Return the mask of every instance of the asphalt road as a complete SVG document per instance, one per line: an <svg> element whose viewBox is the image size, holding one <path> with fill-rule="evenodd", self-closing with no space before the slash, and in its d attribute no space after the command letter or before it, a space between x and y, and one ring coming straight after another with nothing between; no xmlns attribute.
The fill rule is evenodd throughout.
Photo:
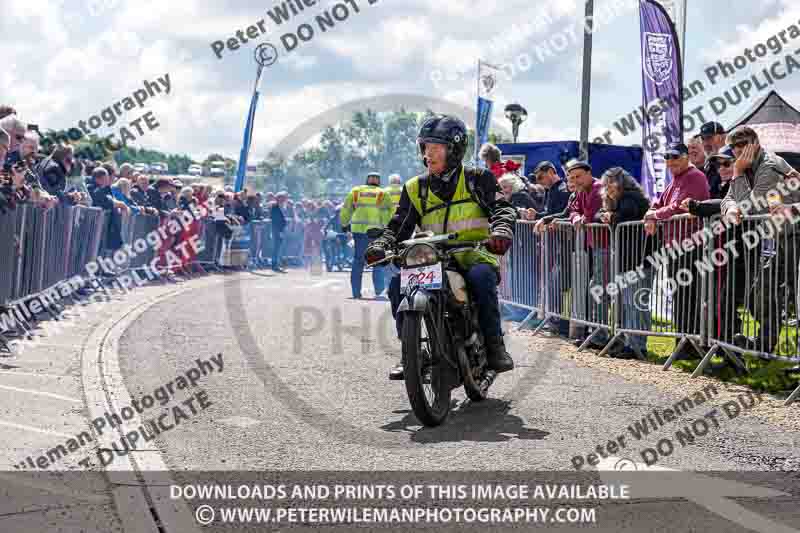
<svg viewBox="0 0 800 533"><path fill-rule="evenodd" d="M612 471L641 460L640 452L668 436L676 446L674 453L659 460L655 468L683 471L798 471L800 437L745 415L730 420L722 412L721 401L708 401L649 436L635 441L627 428L654 410L670 407L686 395L694 395L701 387L666 394L649 385L629 382L604 372L579 367L555 353L563 343L553 340L551 350L532 352L525 336L514 336L509 343L518 369L497 379L489 400L475 405L457 393L455 410L442 428L422 428L410 412L403 384L386 380L388 369L400 356L386 302L348 300L349 288L345 273L317 277L297 271L281 276L243 274L227 277L223 283L186 291L152 305L128 327L119 342L119 365L124 382L132 398L151 392L196 365L195 360L222 354L225 366L198 381L212 405L154 440L164 462L171 470L328 472L329 479L338 479L334 472L409 472L417 473L459 471L494 473L508 471L574 473L572 458L594 452L596 447L627 435L626 447L608 454L598 468ZM749 530L708 510L708 505L680 499L698 485L688 477L675 488L639 500L604 504L596 524L607 531L742 531ZM767 499L744 488L709 491L739 497L736 517L747 508L773 522L755 524L751 530L777 531L800 518L798 475L787 472L756 482L780 490ZM692 445L679 446L674 433L717 407L719 428L713 426ZM593 472L594 480L607 479L609 474Z"/></svg>
<svg viewBox="0 0 800 533"><path fill-rule="evenodd" d="M317 500L290 498L255 502L273 508L320 506L447 507L575 507L596 512L591 527L599 531L731 531L790 532L800 518L799 435L743 410L731 420L724 405L760 402L744 388L728 390L717 382L714 396L646 435L635 436L636 425L695 395L714 381L681 379L679 371L657 372L644 363L607 360L587 368L565 341L516 331L506 336L518 368L496 380L489 400L475 405L457 392L451 417L439 428L422 428L410 412L403 383L387 381L387 372L400 356L386 302L349 300L347 273L317 276L295 271L285 276L249 272L205 276L176 285L151 285L126 294L114 294L85 306L73 305L59 323L45 323L19 356L0 361L0 442L7 450L0 478L0 531L74 531L175 532L232 530L218 522L198 529L194 515L203 504L226 505L222 500L171 497L172 483L284 484L441 485L627 483L629 500L518 500L506 494L501 499ZM364 524L351 517L330 526L312 525L310 519L236 527L241 531L325 530L502 529L582 530L589 524L555 523L539 514L540 523L497 524L413 523ZM119 445L119 438L154 416L163 413L163 431L128 454L102 451ZM107 413L118 413L149 395L155 405L116 429L92 433L92 421ZM60 455L55 446L86 430L96 438L87 445ZM647 469L640 451L658 446L673 445L674 451ZM683 446L675 432L691 430L696 440ZM28 460L49 463L42 469L28 467ZM591 456L599 445L605 457ZM98 457L115 458L101 466ZM81 460L92 459L88 472ZM572 465L584 461L580 473Z"/></svg>

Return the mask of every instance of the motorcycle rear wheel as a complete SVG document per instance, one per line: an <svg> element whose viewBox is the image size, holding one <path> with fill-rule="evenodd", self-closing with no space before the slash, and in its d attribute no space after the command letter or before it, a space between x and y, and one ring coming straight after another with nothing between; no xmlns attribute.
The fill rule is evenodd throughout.
<svg viewBox="0 0 800 533"><path fill-rule="evenodd" d="M465 391L469 399L474 402L480 402L484 400L488 397L488 389L482 389L481 386L480 379L476 380L473 376L472 369L464 347L462 345L458 351L459 364L462 373Z"/></svg>
<svg viewBox="0 0 800 533"><path fill-rule="evenodd" d="M431 368L431 376L430 383L425 383L426 368L431 364L425 360L432 352L432 348L436 343L432 336L436 334L425 326L425 336L422 335L425 321L422 313L415 312L405 315L403 322L402 348L405 368L404 372L406 389L412 409L417 418L424 426L434 427L442 424L448 416L450 409L451 389L446 386L441 386L441 380L437 379L437 368ZM441 360L438 364L442 365L447 364Z"/></svg>

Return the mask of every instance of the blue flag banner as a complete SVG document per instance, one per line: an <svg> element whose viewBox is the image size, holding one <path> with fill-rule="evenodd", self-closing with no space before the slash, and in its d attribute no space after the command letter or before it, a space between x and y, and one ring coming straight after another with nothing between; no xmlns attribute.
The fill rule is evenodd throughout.
<svg viewBox="0 0 800 533"><path fill-rule="evenodd" d="M494 97L498 84L498 75L500 71L499 67L485 62L479 59L478 62L477 112L475 136L475 147L474 151L475 165L480 166L484 165L478 158L479 149L484 143L488 142Z"/></svg>
<svg viewBox="0 0 800 533"><path fill-rule="evenodd" d="M479 149L484 143L488 142L490 124L493 106L493 101L484 98L479 96L477 106L476 142L476 147Z"/></svg>
<svg viewBox="0 0 800 533"><path fill-rule="evenodd" d="M683 104L681 95L682 79L682 69L678 38L674 23L662 4L656 0L640 0L640 20L644 115L643 136L642 184L647 194L652 198L662 193L671 179L665 165L664 152L669 143L684 141L682 124Z"/></svg>
<svg viewBox="0 0 800 533"><path fill-rule="evenodd" d="M246 175L247 162L252 139L252 134L253 124L259 96L257 89L253 94L244 132L243 145L240 155L235 184L234 191L238 192L243 189Z"/></svg>

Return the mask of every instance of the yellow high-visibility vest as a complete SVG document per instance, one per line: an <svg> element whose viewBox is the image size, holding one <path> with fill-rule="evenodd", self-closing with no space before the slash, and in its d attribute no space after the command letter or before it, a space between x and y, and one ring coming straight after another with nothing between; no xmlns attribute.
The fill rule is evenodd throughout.
<svg viewBox="0 0 800 533"><path fill-rule="evenodd" d="M373 228L383 228L388 221L387 215L391 201L388 194L379 187L370 185L361 185L353 188L348 195L340 213L340 221L343 227L350 224L352 233L364 233Z"/></svg>
<svg viewBox="0 0 800 533"><path fill-rule="evenodd" d="M389 185L385 190L389 195L393 205L396 208L400 201L402 190L402 185Z"/></svg>
<svg viewBox="0 0 800 533"><path fill-rule="evenodd" d="M420 193L420 187L419 176L413 178L407 182L405 186L412 204L421 217L420 226L423 231L431 231L436 235L458 232L457 241L482 241L488 239L490 232L488 216L472 196L467 188L465 174L462 168L455 193L449 204L449 216L447 204L429 190L427 192L427 200L424 207ZM461 267L467 269L476 264L485 263L498 267L500 262L496 256L484 250L456 252L456 259ZM448 221L445 226L445 217Z"/></svg>

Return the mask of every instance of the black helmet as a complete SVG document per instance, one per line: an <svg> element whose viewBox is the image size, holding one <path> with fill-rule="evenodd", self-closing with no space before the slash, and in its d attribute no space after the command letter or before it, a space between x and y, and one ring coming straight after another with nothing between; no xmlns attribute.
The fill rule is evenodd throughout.
<svg viewBox="0 0 800 533"><path fill-rule="evenodd" d="M455 117L443 115L427 118L423 123L418 134L417 143L424 163L427 167L427 162L424 157L426 143L443 144L447 145L447 168L452 169L461 164L467 147L467 130L464 122Z"/></svg>

